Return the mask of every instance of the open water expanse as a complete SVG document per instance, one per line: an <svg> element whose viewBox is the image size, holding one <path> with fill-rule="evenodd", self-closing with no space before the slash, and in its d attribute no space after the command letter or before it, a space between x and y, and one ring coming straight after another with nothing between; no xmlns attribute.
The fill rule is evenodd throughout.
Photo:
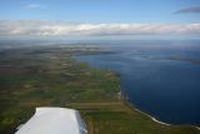
<svg viewBox="0 0 200 134"><path fill-rule="evenodd" d="M147 41L117 41L101 42L100 44L115 53L83 56L78 56L76 57L79 61L87 63L94 67L110 69L116 71L120 76L122 88L123 92L128 95L129 101L137 108L155 117L155 118L164 122L176 124L189 124L200 125L200 41L196 40L172 41L166 40Z"/></svg>

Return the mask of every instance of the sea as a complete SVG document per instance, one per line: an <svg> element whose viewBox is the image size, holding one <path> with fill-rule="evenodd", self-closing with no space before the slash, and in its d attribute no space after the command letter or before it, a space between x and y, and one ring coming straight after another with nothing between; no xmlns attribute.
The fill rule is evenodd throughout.
<svg viewBox="0 0 200 134"><path fill-rule="evenodd" d="M114 71L119 74L121 83L121 90L131 105L138 109L163 122L171 124L185 124L200 125L200 40L115 40L107 41L95 42L100 46L102 46L112 53L107 53L92 55L76 56L77 60L88 64L96 68L107 69Z"/></svg>

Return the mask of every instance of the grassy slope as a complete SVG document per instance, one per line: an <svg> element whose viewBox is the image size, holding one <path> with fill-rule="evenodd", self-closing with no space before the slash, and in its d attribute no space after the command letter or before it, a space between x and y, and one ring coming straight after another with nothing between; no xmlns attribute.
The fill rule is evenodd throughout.
<svg viewBox="0 0 200 134"><path fill-rule="evenodd" d="M175 126L167 127L154 122L148 117L129 108L117 95L120 89L118 77L113 72L106 70L100 70L92 68L84 64L75 61L69 56L76 54L93 53L93 49L88 52L88 50L77 48L42 48L38 49L30 49L9 51L0 53L1 56L0 61L0 113L0 133L13 133L14 129L20 124L25 122L34 114L35 107L40 106L58 106L75 108L80 110L87 123L90 134L161 134L200 134L200 131L194 128L187 126Z"/></svg>

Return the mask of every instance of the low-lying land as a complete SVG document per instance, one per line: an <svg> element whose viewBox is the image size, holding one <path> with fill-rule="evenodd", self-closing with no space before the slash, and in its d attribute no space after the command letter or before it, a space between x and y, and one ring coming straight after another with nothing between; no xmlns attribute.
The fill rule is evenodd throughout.
<svg viewBox="0 0 200 134"><path fill-rule="evenodd" d="M90 134L200 134L200 131L193 127L189 126L168 126L162 125L153 121L147 116L131 108L117 95L120 90L120 82L118 76L113 72L109 70L101 70L92 68L86 64L78 62L71 57L75 55L101 53L104 51L95 47L85 47L81 46L75 47L52 47L45 47L36 47L20 49L12 49L0 51L0 133L4 134L13 133L18 125L27 121L33 114L35 110L35 107L44 106L49 106L70 107L79 109L86 122Z"/></svg>

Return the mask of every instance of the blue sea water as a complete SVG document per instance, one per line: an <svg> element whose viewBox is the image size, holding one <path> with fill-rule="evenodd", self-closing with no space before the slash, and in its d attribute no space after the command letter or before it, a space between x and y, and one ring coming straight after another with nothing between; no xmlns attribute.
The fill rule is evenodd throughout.
<svg viewBox="0 0 200 134"><path fill-rule="evenodd" d="M115 53L83 56L77 56L76 58L81 61L89 64L94 67L110 69L117 72L120 76L122 89L124 93L128 95L129 101L137 108L147 113L164 122L175 124L189 124L200 125L200 40L183 40L176 41L162 40L146 41L139 40L137 41L111 41L98 43Z"/></svg>

